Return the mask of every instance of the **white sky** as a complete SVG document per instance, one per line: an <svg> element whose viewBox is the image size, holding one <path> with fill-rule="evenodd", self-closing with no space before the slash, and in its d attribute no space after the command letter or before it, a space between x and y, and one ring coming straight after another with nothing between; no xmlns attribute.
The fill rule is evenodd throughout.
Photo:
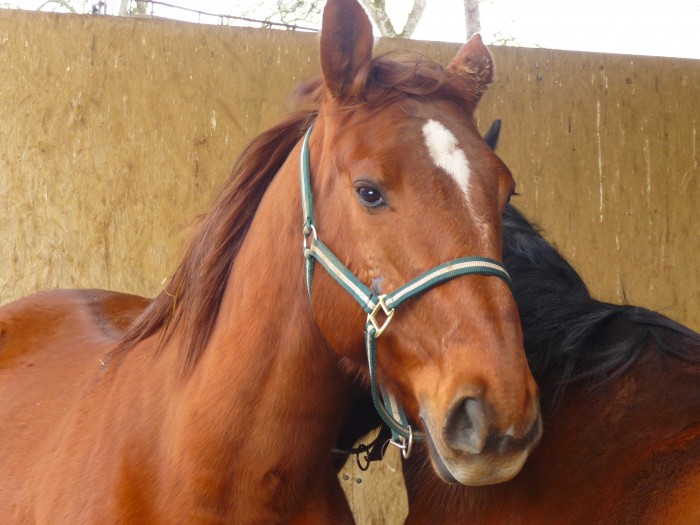
<svg viewBox="0 0 700 525"><path fill-rule="evenodd" d="M487 0L480 3L482 34L487 44L493 42L499 35L515 38L520 46L636 54L700 58L700 0ZM461 38L464 39L462 0L428 0L423 22L416 30L415 37L429 39L431 34L456 34L461 28Z"/></svg>
<svg viewBox="0 0 700 525"><path fill-rule="evenodd" d="M502 43L504 38L511 40L511 45L645 55L671 56L700 59L700 0L482 0L480 6L482 33L485 43ZM427 8L412 38L417 39L462 42L466 39L463 5L463 0L427 0ZM170 3L222 14L240 14L242 8L251 17L261 16L253 6L263 4L275 6L276 0L163 0ZM395 26L401 27L412 3L407 0L385 0ZM155 15L197 21L197 16L156 5ZM47 0L0 0L0 5L7 4L34 9ZM118 11L119 0L108 0L108 12L115 15ZM84 4L88 9L96 0L73 0L74 6ZM218 23L217 19L200 18L202 22Z"/></svg>

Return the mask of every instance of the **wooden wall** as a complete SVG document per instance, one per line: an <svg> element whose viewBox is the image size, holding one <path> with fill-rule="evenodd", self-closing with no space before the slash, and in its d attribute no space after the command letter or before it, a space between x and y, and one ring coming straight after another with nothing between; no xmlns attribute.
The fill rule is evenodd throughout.
<svg viewBox="0 0 700 525"><path fill-rule="evenodd" d="M317 71L317 35L193 25L173 22L0 11L0 304L38 290L57 287L100 287L154 296L174 269L190 219L205 210L245 142L287 112L287 97L296 83ZM514 200L579 269L594 294L601 299L645 305L700 330L700 279L699 248L700 156L700 61L510 48L495 48L496 83L483 100L478 117L484 131L495 117L504 120L499 152L514 173L521 196ZM398 480L400 461L396 456L363 474L351 465L340 475L362 524L400 523L406 500ZM447 63L457 45L382 40L380 48L409 47Z"/></svg>

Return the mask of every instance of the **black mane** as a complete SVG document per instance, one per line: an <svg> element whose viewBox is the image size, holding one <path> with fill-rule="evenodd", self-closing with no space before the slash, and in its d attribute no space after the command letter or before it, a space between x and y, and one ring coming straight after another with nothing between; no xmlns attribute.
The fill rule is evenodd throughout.
<svg viewBox="0 0 700 525"><path fill-rule="evenodd" d="M509 205L505 211L504 259L505 265L513 280L515 297L520 312L527 355L534 377L541 387L554 389L556 398L561 395L567 384L585 379L603 381L618 377L631 367L649 345L655 345L660 351L690 362L700 362L700 334L658 313L639 307L606 303L592 298L584 282L574 269L522 214Z"/></svg>

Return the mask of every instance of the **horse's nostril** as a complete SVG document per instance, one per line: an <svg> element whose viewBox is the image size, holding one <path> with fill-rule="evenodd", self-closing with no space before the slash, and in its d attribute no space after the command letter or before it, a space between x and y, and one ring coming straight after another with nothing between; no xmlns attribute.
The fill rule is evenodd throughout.
<svg viewBox="0 0 700 525"><path fill-rule="evenodd" d="M446 444L452 448L470 453L477 454L483 450L488 433L488 424L482 401L472 397L460 398L454 403L448 412L443 430L443 436Z"/></svg>

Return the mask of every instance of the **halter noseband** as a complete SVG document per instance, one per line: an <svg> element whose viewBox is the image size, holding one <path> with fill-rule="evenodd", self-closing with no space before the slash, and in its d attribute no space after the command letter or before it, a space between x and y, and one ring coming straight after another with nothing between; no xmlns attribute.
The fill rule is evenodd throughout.
<svg viewBox="0 0 700 525"><path fill-rule="evenodd" d="M388 294L377 295L357 278L330 250L318 237L314 223L313 206L310 179L310 166L308 142L313 127L313 123L307 131L303 140L300 164L300 184L304 217L303 242L303 251L306 261L307 288L310 300L312 295L312 284L314 261L317 260L328 272L360 305L367 314L367 320L365 326L365 339L373 402L378 414L391 430L392 434L391 443L400 448L405 459L410 455L412 443L423 439L422 433L413 431L402 408L390 392L381 387L383 401L379 396L376 377L376 339L384 332L394 315L395 311L404 301L444 282L463 275L476 274L489 275L499 277L512 287L511 279L502 264L492 259L481 257L468 257L456 259L435 267ZM381 313L384 318L382 322L378 318Z"/></svg>

